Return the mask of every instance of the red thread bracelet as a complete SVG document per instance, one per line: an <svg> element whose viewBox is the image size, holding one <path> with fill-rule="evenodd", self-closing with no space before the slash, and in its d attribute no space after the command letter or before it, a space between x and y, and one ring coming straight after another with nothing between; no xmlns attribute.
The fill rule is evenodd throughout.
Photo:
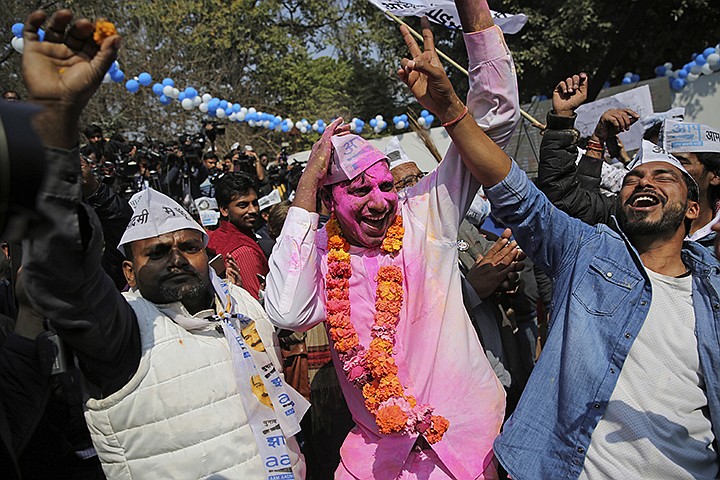
<svg viewBox="0 0 720 480"><path fill-rule="evenodd" d="M443 122L441 126L446 128L454 125L461 121L468 113L468 111L469 111L467 106L465 106L463 112L456 118L448 122L444 123Z"/></svg>

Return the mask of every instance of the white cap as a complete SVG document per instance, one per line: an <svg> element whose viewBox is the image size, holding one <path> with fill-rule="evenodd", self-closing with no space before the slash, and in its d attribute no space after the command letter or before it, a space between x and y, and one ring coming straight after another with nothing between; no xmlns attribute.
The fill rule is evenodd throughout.
<svg viewBox="0 0 720 480"><path fill-rule="evenodd" d="M697 185L696 181L694 179L676 157L668 153L660 146L654 144L646 140L643 140L640 148L635 157L626 168L630 171L641 165L653 162L665 162L674 166L680 170Z"/></svg>
<svg viewBox="0 0 720 480"><path fill-rule="evenodd" d="M645 132L656 124L660 123L668 119L672 119L683 120L685 113L685 107L677 107L664 112L657 112L642 118L639 121Z"/></svg>
<svg viewBox="0 0 720 480"><path fill-rule="evenodd" d="M410 163L414 163L408 156L402 148L398 137L393 137L386 147L385 149L385 153L390 161L390 168L391 170L396 167L403 164Z"/></svg>
<svg viewBox="0 0 720 480"><path fill-rule="evenodd" d="M664 122L661 132L660 141L666 151L673 153L720 153L720 132L704 124L687 122L669 119Z"/></svg>
<svg viewBox="0 0 720 480"><path fill-rule="evenodd" d="M172 199L157 191L150 188L137 193L128 201L133 210L133 215L126 229L118 246L119 250L125 254L123 246L138 240L152 238L175 231L187 229L193 229L202 233L204 246L208 243L209 238L206 232L190 215L185 209Z"/></svg>
<svg viewBox="0 0 720 480"><path fill-rule="evenodd" d="M259 210L262 211L277 204L281 203L282 199L279 193L276 189L273 189L271 193L263 197L258 200L259 206Z"/></svg>

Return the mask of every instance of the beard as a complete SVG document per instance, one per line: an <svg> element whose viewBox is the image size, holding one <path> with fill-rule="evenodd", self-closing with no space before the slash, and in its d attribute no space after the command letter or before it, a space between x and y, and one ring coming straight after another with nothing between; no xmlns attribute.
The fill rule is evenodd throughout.
<svg viewBox="0 0 720 480"><path fill-rule="evenodd" d="M617 210L617 214L618 222L622 230L628 237L654 235L661 235L667 233L674 233L684 223L688 205L688 201L682 202L663 203L663 209L662 216L659 220L651 221L646 218L650 212L639 212L628 210L626 205L622 204L618 195Z"/></svg>
<svg viewBox="0 0 720 480"><path fill-rule="evenodd" d="M192 272L192 276L189 276L185 281L180 284L169 284L162 282L154 289L143 289L141 284L140 286L141 292L145 298L157 304L167 304L180 301L190 314L194 314L199 311L208 308L209 298L211 297L209 292L208 283L196 272Z"/></svg>

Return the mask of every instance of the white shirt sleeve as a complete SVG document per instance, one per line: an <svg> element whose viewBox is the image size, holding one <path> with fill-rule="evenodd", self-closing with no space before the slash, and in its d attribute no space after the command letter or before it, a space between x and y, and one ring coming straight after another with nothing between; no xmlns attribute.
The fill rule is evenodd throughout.
<svg viewBox="0 0 720 480"><path fill-rule="evenodd" d="M278 327L298 331L305 331L325 320L324 298L320 265L320 257L315 245L319 215L297 207L291 207L289 211L281 233L277 241L269 260L269 274L267 278L265 306L271 322Z"/></svg>

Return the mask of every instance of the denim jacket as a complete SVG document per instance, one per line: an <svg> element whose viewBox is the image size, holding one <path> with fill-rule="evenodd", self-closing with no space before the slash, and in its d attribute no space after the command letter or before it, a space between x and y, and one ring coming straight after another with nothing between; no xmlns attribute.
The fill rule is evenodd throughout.
<svg viewBox="0 0 720 480"><path fill-rule="evenodd" d="M637 252L612 220L615 230L604 224L590 226L557 210L514 163L511 170L503 181L485 191L492 204L493 213L512 229L515 237L529 258L550 276L554 285L552 318L547 343L515 411L494 443L495 455L515 480L552 478L557 479L576 479L581 472L593 431L604 413L628 353L648 313L652 297L651 284ZM720 434L720 266L706 248L694 242L685 242L681 256L693 275L693 298L700 363L705 382L711 422L716 435Z"/></svg>

